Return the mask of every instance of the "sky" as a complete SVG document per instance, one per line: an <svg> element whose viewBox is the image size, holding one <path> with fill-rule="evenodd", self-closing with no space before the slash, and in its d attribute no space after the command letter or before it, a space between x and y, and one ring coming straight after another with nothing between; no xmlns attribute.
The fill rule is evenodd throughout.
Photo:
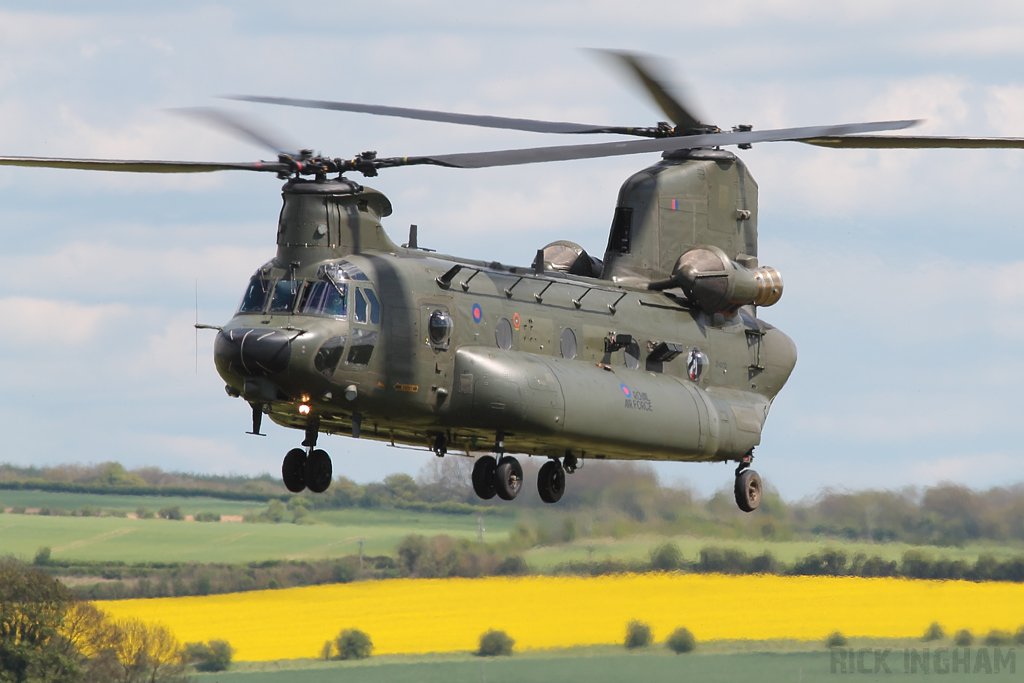
<svg viewBox="0 0 1024 683"><path fill-rule="evenodd" d="M386 157L578 143L579 139L231 102L217 97L235 93L339 100L612 125L649 126L664 118L649 99L585 47L633 50L661 56L679 88L707 122L767 128L909 118L925 120L915 132L935 135L1024 136L1024 7L1008 3L773 0L580 2L246 2L215 4L185 1L173 3L75 2L0 3L0 155L247 161L271 158L268 153L173 112L174 108L217 105L257 120L293 144L344 158L371 148ZM790 499L827 489L896 488L949 481L980 488L1024 481L1020 431L1024 377L1024 235L1019 202L1024 184L1024 150L827 150L794 143L768 143L740 153L759 185L760 263L780 269L787 285L781 302L760 315L793 338L800 353L795 372L773 406L754 464L765 480ZM174 177L3 167L0 177L0 460L24 465L109 461L204 473L278 473L282 456L302 435L268 423L265 438L249 436L249 407L226 395L212 360L213 333L193 330L194 321L220 325L231 317L252 271L273 256L280 181L268 174L224 173ZM365 182L389 195L396 210L384 225L398 243L416 222L421 245L468 257L528 265L539 246L568 238L601 255L620 182L659 157L650 155L481 170L418 167L389 170ZM365 483L395 472L417 473L432 455L336 436L322 438L338 473ZM732 484L732 465L672 463L656 466L662 481L687 483L706 493Z"/></svg>

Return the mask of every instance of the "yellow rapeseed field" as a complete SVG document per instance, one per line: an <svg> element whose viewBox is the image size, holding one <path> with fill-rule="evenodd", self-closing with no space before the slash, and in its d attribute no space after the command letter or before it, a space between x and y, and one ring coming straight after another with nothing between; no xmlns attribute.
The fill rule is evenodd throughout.
<svg viewBox="0 0 1024 683"><path fill-rule="evenodd" d="M210 596L100 602L96 605L116 617L135 617L169 626L183 642L226 638L236 649L236 659L259 661L317 656L325 640L333 639L342 628L359 628L372 636L376 654L464 651L476 649L480 633L490 628L506 630L516 641L517 650L622 642L626 622L634 618L649 622L658 641L679 626L687 626L699 640L787 638L817 640L838 629L848 636L919 637L933 620L951 630L965 628L980 634L994 628L1013 631L1024 622L1024 585L997 582L921 581L858 578L644 574L590 578L560 577L389 580Z"/></svg>

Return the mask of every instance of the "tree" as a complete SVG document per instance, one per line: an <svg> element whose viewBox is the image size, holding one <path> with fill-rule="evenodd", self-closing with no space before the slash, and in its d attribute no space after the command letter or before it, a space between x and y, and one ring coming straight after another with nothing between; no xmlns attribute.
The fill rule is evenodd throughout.
<svg viewBox="0 0 1024 683"><path fill-rule="evenodd" d="M64 653L59 629L71 598L66 588L56 579L27 568L23 570L13 562L0 563L0 681L15 683L38 679L51 680L61 677L71 680L76 669L74 661Z"/></svg>
<svg viewBox="0 0 1024 683"><path fill-rule="evenodd" d="M627 624L625 642L625 648L632 649L649 646L652 641L652 633L649 624L636 620L632 620Z"/></svg>
<svg viewBox="0 0 1024 683"><path fill-rule="evenodd" d="M396 499L406 501L412 501L417 498L418 486L415 481L410 475L402 473L395 473L384 478L383 483L387 491Z"/></svg>
<svg viewBox="0 0 1024 683"><path fill-rule="evenodd" d="M959 647L968 647L973 644L974 638L972 634L967 629L963 629L956 632L954 636L954 644Z"/></svg>
<svg viewBox="0 0 1024 683"><path fill-rule="evenodd" d="M353 659L362 659L370 656L373 648L372 642L368 634L357 629L344 629L339 634L335 641L335 645L339 658L344 660Z"/></svg>
<svg viewBox="0 0 1024 683"><path fill-rule="evenodd" d="M829 634L826 639L826 646L830 648L846 646L848 642L847 638L842 633L837 630Z"/></svg>
<svg viewBox="0 0 1024 683"><path fill-rule="evenodd" d="M666 642L667 646L674 652L678 654L687 653L693 651L696 646L696 640L693 634L687 628L679 627L669 637Z"/></svg>
<svg viewBox="0 0 1024 683"><path fill-rule="evenodd" d="M184 517L181 512L180 506L169 506L160 509L158 513L160 517L170 520L175 520L180 521L184 519Z"/></svg>
<svg viewBox="0 0 1024 683"><path fill-rule="evenodd" d="M926 630L922 638L925 642L929 642L945 638L945 633L940 624L936 622L932 622Z"/></svg>
<svg viewBox="0 0 1024 683"><path fill-rule="evenodd" d="M207 672L225 671L229 668L234 651L231 645L226 640L211 640L205 643L201 642L186 643L184 650L185 659L194 665L198 671Z"/></svg>
<svg viewBox="0 0 1024 683"><path fill-rule="evenodd" d="M51 547L40 547L36 553L33 562L34 565L41 566L49 565L51 562Z"/></svg>
<svg viewBox="0 0 1024 683"><path fill-rule="evenodd" d="M398 557L401 564L410 575L413 572L420 557L426 552L427 546L427 539L421 535L408 535L402 539L398 546L397 551Z"/></svg>
<svg viewBox="0 0 1024 683"><path fill-rule="evenodd" d="M682 553L675 543L669 542L659 546L651 551L651 565L653 569L663 571L671 571L679 569L683 561Z"/></svg>
<svg viewBox="0 0 1024 683"><path fill-rule="evenodd" d="M103 464L103 468L96 480L97 483L113 486L147 486L146 482L136 474L129 474L120 463L113 462Z"/></svg>
<svg viewBox="0 0 1024 683"><path fill-rule="evenodd" d="M479 656L508 656L512 655L515 641L504 631L491 629L482 634L480 638L478 650L476 654Z"/></svg>

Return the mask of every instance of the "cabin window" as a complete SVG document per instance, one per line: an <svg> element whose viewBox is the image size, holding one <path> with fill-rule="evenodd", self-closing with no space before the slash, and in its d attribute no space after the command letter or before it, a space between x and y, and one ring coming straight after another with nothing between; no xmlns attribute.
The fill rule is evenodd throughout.
<svg viewBox="0 0 1024 683"><path fill-rule="evenodd" d="M436 309L431 312L428 321L428 335L431 343L435 346L446 346L453 327L453 322L448 312L442 309Z"/></svg>
<svg viewBox="0 0 1024 683"><path fill-rule="evenodd" d="M577 342L576 337L572 329L566 328L562 333L560 343L560 349L562 357L568 360L572 360L575 359L577 352Z"/></svg>
<svg viewBox="0 0 1024 683"><path fill-rule="evenodd" d="M625 348L624 355L625 364L630 369L638 369L640 365L640 353L641 353L639 344L635 338L633 338L629 345Z"/></svg>
<svg viewBox="0 0 1024 683"><path fill-rule="evenodd" d="M495 328L496 342L498 347L504 350L511 349L513 337L512 324L507 318L500 318L497 323Z"/></svg>
<svg viewBox="0 0 1024 683"><path fill-rule="evenodd" d="M250 282L249 286L244 296L239 308L239 313L261 313L265 307L268 294L270 289L268 281L254 277Z"/></svg>

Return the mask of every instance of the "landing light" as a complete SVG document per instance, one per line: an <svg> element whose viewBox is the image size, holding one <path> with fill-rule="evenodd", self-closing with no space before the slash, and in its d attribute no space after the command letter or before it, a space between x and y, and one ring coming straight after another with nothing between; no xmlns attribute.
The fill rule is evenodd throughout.
<svg viewBox="0 0 1024 683"><path fill-rule="evenodd" d="M298 408L298 412L302 415L308 415L311 410L310 406L307 404L301 404Z"/></svg>

